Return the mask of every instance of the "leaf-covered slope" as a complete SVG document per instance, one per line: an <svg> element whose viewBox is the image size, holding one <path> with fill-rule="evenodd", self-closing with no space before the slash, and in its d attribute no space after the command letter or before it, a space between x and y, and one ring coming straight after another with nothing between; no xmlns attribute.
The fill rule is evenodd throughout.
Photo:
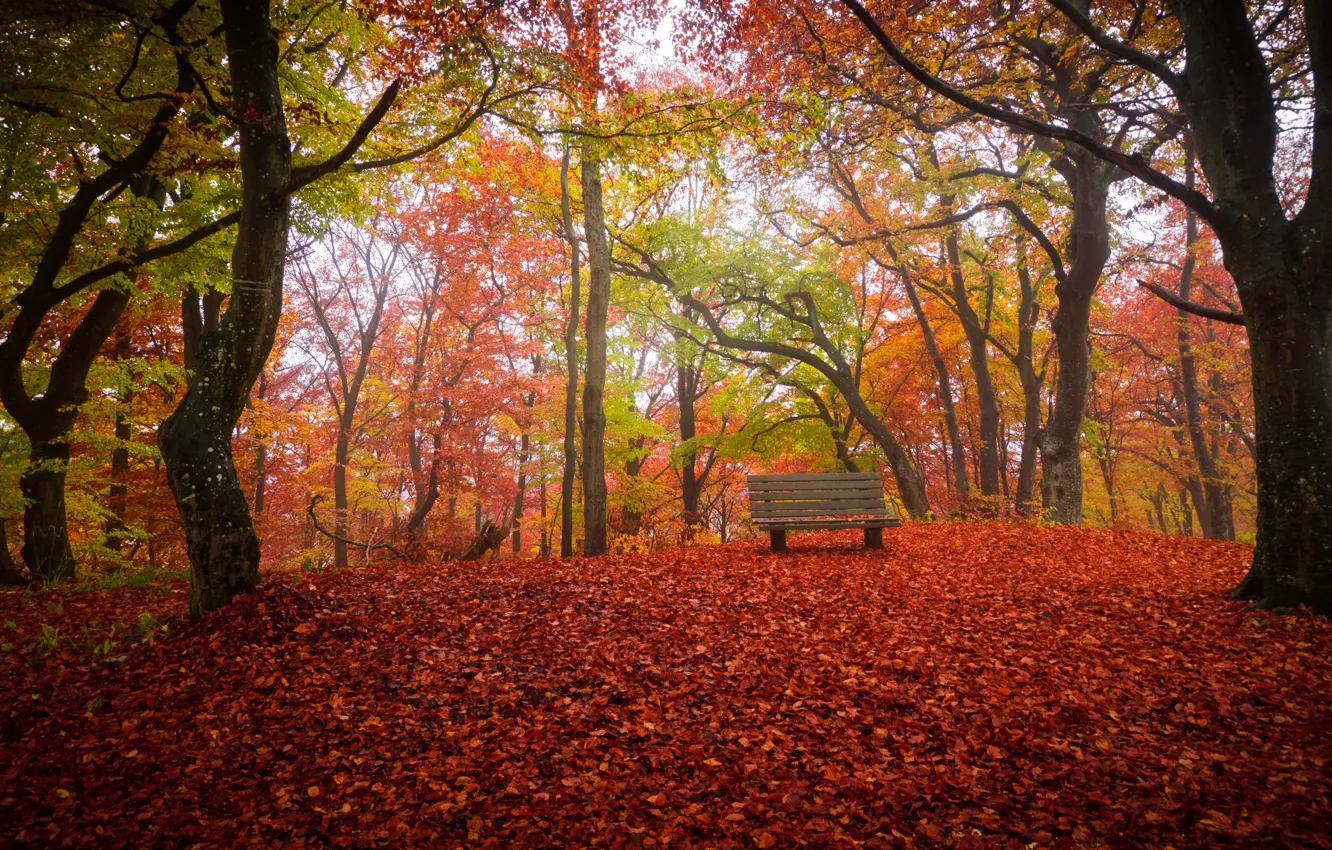
<svg viewBox="0 0 1332 850"><path fill-rule="evenodd" d="M1323 841L1331 823L1332 632L1322 619L1247 614L1224 598L1248 563L1247 547L1172 537L991 524L915 524L889 533L884 552L865 552L850 535L797 536L790 555L775 556L751 543L600 559L354 569L317 577L295 574L196 624L176 623L153 643L99 653L64 642L45 658L23 648L44 622L66 634L104 635L112 621L135 622L147 605L158 619L184 613L184 594L153 597L140 590L0 596L14 648L0 656L0 839L132 847L167 843L527 846L852 846L924 846L1305 844Z"/></svg>

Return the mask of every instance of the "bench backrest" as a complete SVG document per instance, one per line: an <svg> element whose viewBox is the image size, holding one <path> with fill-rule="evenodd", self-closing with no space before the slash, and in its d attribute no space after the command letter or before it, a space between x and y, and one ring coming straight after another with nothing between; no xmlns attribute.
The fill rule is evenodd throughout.
<svg viewBox="0 0 1332 850"><path fill-rule="evenodd" d="M896 516L885 505L881 478L877 472L858 473L794 474L768 474L747 476L751 513L756 521L802 517L868 516Z"/></svg>

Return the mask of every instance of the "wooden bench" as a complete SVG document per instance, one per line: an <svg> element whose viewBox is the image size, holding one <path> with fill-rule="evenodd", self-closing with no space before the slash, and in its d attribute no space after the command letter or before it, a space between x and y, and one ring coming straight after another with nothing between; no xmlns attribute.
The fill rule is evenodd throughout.
<svg viewBox="0 0 1332 850"><path fill-rule="evenodd" d="M772 552L786 551L786 532L792 530L823 530L863 527L866 548L882 549L882 528L901 526L901 519L895 508L885 503L881 478L877 472L860 473L747 475L751 515L756 526L770 535Z"/></svg>

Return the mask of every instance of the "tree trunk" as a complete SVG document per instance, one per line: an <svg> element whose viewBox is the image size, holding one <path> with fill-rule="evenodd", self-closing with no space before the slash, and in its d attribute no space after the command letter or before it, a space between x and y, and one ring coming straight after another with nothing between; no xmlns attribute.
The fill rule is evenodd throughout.
<svg viewBox="0 0 1332 850"><path fill-rule="evenodd" d="M1178 312L1177 342L1180 359L1180 380L1189 440L1201 480L1199 488L1192 495L1204 537L1219 539L1234 539L1234 531L1227 497L1206 439L1201 411L1201 397L1190 331L1190 314L1181 308ZM1178 291L1181 299L1191 301L1191 287L1196 259L1195 245L1198 235L1196 212L1186 208L1186 255L1181 268ZM1190 162L1186 185L1192 188L1195 179Z"/></svg>
<svg viewBox="0 0 1332 850"><path fill-rule="evenodd" d="M955 488L962 497L969 495L969 485L965 459L956 412L952 395L951 381L947 366L938 349L932 328L921 304L915 285L911 280L909 270L902 264L896 267L904 284L907 296L922 332L925 349L935 371L938 389L938 396L943 412L948 442L951 449L951 468Z"/></svg>
<svg viewBox="0 0 1332 850"><path fill-rule="evenodd" d="M75 577L75 565L66 524L65 483L70 453L66 438L62 435L49 440L40 439L32 442L29 465L20 479L20 489L25 501L24 518L24 539L21 555L28 568L46 583Z"/></svg>
<svg viewBox="0 0 1332 850"><path fill-rule="evenodd" d="M524 513L524 502L527 483L526 466L529 460L530 440L530 435L524 431L521 437L520 451L518 457L518 463L519 467L513 513L512 526L512 551L514 555L522 555L522 521Z"/></svg>
<svg viewBox="0 0 1332 850"><path fill-rule="evenodd" d="M255 480L254 515L258 516L263 514L266 491L266 447L261 438L256 438L255 463ZM267 390L266 376L261 372L256 397L263 401Z"/></svg>
<svg viewBox="0 0 1332 850"><path fill-rule="evenodd" d="M1332 613L1332 465L1332 286L1317 262L1309 262L1309 276L1301 280L1239 279L1252 359L1257 446L1258 532L1252 567L1232 598L1255 601L1262 607L1286 607L1302 603L1325 615ZM1278 301L1273 303L1259 296L1265 288Z"/></svg>
<svg viewBox="0 0 1332 850"><path fill-rule="evenodd" d="M951 229L944 240L954 303L969 344L970 362L976 387L980 425L979 474L982 496L998 496L1000 492L1000 469L998 455L998 430L999 420L998 405L989 366L986 333L979 317L971 306L961 266L957 227ZM946 207L951 208L951 197Z"/></svg>
<svg viewBox="0 0 1332 850"><path fill-rule="evenodd" d="M584 233L588 248L590 279L585 331L587 355L583 400L583 418L584 554L588 556L604 555L607 550L607 528L606 523L607 495L604 464L605 416L603 402L606 368L606 324L609 300L610 256L602 199L600 156L592 140L584 140L581 153L581 168L584 210Z"/></svg>
<svg viewBox="0 0 1332 850"><path fill-rule="evenodd" d="M1109 254L1109 229L1106 212L1113 168L1085 152L1072 150L1060 171L1074 196L1069 256L1072 260L1065 279L1056 286L1057 307L1052 322L1059 362L1054 407L1044 427L1042 447L1043 501L1053 521L1068 524L1081 524L1083 495L1081 435L1089 382L1090 349L1089 334L1090 305ZM1097 134L1093 123L1091 135ZM1081 123L1092 123L1090 117Z"/></svg>
<svg viewBox="0 0 1332 850"><path fill-rule="evenodd" d="M346 476L349 457L350 425L340 420L335 447L335 463L333 471L333 479L335 518L334 563L335 567L344 567L348 565L348 544L345 538L348 536L348 517L349 505Z"/></svg>
<svg viewBox="0 0 1332 850"><path fill-rule="evenodd" d="M580 247L572 216L569 181L570 149L566 143L561 164L560 180L561 186L561 209L564 231L570 246L570 263L571 289L569 315L565 333L566 381L563 450L564 460L561 488L561 557L567 558L573 556L574 530L574 487L577 463L577 401L579 365L577 343L580 303Z"/></svg>
<svg viewBox="0 0 1332 850"><path fill-rule="evenodd" d="M132 400L134 390L127 386L118 394L113 435L116 441L111 456L111 481L108 492L107 508L110 515L104 525L104 547L120 554L126 526L125 518L128 487L124 480L129 468L128 442L132 436L129 418L124 409ZM114 353L117 362L123 362L129 358L131 351L131 340L128 332L123 330L117 335Z"/></svg>
<svg viewBox="0 0 1332 850"><path fill-rule="evenodd" d="M903 504L912 518L920 520L928 518L930 509L923 482L911 460L886 425L872 413L857 390L848 393L847 388L839 387L852 413L885 453L898 485Z"/></svg>
<svg viewBox="0 0 1332 850"><path fill-rule="evenodd" d="M1018 371L1024 399L1023 437L1018 476L1014 496L1015 512L1026 517L1031 511L1034 491L1036 463L1042 438L1041 395L1044 379L1044 366L1038 374L1034 361L1034 332L1039 314L1039 307L1026 256L1026 234L1020 231L1017 237L1017 270L1020 287L1018 345L1014 364Z"/></svg>
<svg viewBox="0 0 1332 850"><path fill-rule="evenodd" d="M242 209L232 256L233 291L225 314L200 343L195 380L174 413L161 425L159 443L186 536L191 578L190 611L195 617L214 610L257 585L260 553L247 499L236 474L231 451L231 434L274 342L281 307L283 271L287 243L289 205L285 189L291 177L290 154L277 72L278 46L271 27L266 0L223 0L221 5L235 108L239 121Z"/></svg>
<svg viewBox="0 0 1332 850"><path fill-rule="evenodd" d="M696 425L694 404L698 383L698 373L688 364L677 366L677 399L681 447L681 479L683 518L687 536L692 537L692 532L700 522L699 509L699 483L696 472L696 449L688 443L696 437Z"/></svg>
<svg viewBox="0 0 1332 850"><path fill-rule="evenodd" d="M9 550L7 535L7 520L0 516L0 586L25 586L31 583L32 577L15 562Z"/></svg>

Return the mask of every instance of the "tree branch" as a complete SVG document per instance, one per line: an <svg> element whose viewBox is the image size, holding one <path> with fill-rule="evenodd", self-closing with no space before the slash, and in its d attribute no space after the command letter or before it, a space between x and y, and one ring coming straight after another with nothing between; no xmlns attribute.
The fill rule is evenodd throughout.
<svg viewBox="0 0 1332 850"><path fill-rule="evenodd" d="M890 58L912 77L928 89L978 114L1035 135L1078 145L1104 161L1121 168L1133 176L1190 206L1216 230L1225 229L1230 220L1203 194L1154 169L1139 153L1127 154L1110 147L1077 130L1052 124L985 102L965 93L931 73L904 53L858 0L840 0L876 40Z"/></svg>
<svg viewBox="0 0 1332 850"><path fill-rule="evenodd" d="M1245 326L1244 316L1240 313L1209 307L1184 299L1164 288L1139 279L1138 286L1151 292L1169 304L1181 310L1201 317L1225 323Z"/></svg>

